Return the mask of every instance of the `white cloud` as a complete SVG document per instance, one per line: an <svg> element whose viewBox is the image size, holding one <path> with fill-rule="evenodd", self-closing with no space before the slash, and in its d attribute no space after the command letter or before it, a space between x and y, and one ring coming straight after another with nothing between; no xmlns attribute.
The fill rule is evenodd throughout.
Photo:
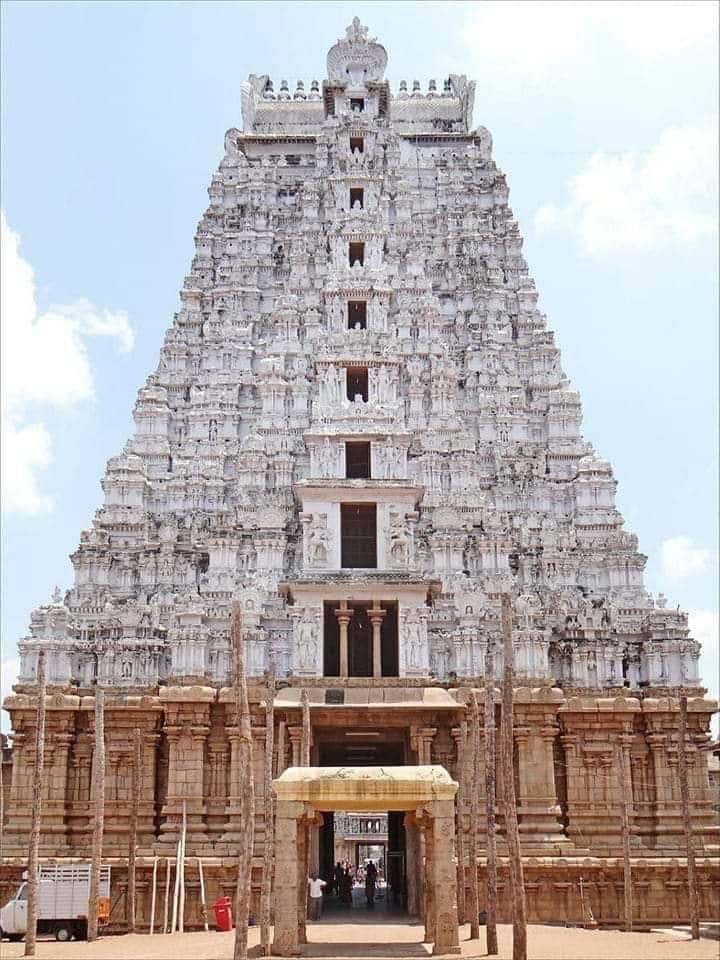
<svg viewBox="0 0 720 960"><path fill-rule="evenodd" d="M115 341L120 352L132 350L135 336L124 311L100 310L84 298L67 305L51 306L46 312L38 313L33 269L20 253L20 237L8 227L4 214L0 214L1 283L2 433L2 509L32 515L52 510L52 498L40 490L40 474L52 463L52 442L47 426L37 419L41 408L67 409L94 397L93 372L84 338L94 336L109 337Z"/></svg>
<svg viewBox="0 0 720 960"><path fill-rule="evenodd" d="M679 53L691 52L701 44L715 44L718 15L716 4L700 0L685 2L638 0L630 2L547 0L498 0L471 5L463 27L463 38L471 52L492 66L490 75L545 80L557 76L575 75L591 61L611 51L614 56L647 62Z"/></svg>
<svg viewBox="0 0 720 960"><path fill-rule="evenodd" d="M665 577L677 580L683 579L708 572L716 557L714 551L697 544L689 537L683 535L669 538L662 542L660 551L661 557L662 572Z"/></svg>
<svg viewBox="0 0 720 960"><path fill-rule="evenodd" d="M548 203L538 208L534 220L535 227L540 233L564 229L575 235L584 253L596 256L655 250L678 244L686 244L712 236L717 233L718 182L718 119L714 116L692 125L666 128L653 148L645 152L634 150L615 155L598 152L589 159L582 170L568 182L568 199L564 205Z"/></svg>

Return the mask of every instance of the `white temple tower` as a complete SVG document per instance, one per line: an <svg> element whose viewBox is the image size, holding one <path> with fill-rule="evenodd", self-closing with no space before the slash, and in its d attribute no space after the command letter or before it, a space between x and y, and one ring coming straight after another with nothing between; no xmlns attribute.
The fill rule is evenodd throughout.
<svg viewBox="0 0 720 960"><path fill-rule="evenodd" d="M242 86L243 129L230 129L195 238L196 251L156 368L137 395L134 436L109 463L102 484L105 499L72 557L76 580L63 599L33 611L29 635L20 641L21 675L7 706L18 734L8 843L24 844L23 806L37 649L45 648L59 705L49 724L65 745L51 809L55 854L83 851L80 805L87 804L88 716L85 702L99 682L127 725L145 724L148 759L158 754L157 776L147 795L146 847L173 841L180 797L192 797L190 840L222 852L237 777L225 714L229 676L229 611L232 598L241 598L256 708L270 666L289 687L277 705L278 721L297 725L299 686L312 691L315 764L332 754L331 705L365 705L357 728L383 730L403 764L440 762L461 779L456 738L470 688L482 677L485 648L500 637L500 592L514 593L518 696L520 828L536 853L561 850L607 857L618 850L617 782L598 788L597 771L613 771L620 740L632 761L636 834L648 858L680 843L678 799L670 782L678 690L690 693L694 742L701 748L711 711L698 677L699 645L689 636L686 614L653 599L643 585L644 558L616 506L613 470L581 435L581 398L565 376L522 252L522 239L486 128L472 126L474 83L459 75L391 90L384 76L387 52L356 19L327 55L327 79L290 85L253 74ZM699 759L693 774L699 833L710 829L710 800ZM196 793L178 792L178 772L191 754L200 772ZM184 721L201 731L183 753L172 751ZM118 773L115 830L121 844L125 782ZM553 909L540 889L530 913L540 919ZM659 862L651 886L670 877ZM124 745L117 739L116 762L121 771Z"/></svg>

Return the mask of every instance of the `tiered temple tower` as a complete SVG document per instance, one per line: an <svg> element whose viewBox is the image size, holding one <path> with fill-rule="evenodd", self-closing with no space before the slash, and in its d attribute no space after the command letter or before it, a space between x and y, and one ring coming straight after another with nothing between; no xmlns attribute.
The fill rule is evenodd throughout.
<svg viewBox="0 0 720 960"><path fill-rule="evenodd" d="M699 644L689 637L686 614L652 598L643 585L644 558L616 507L613 470L581 436L581 399L564 374L522 252L522 239L486 128L472 128L474 84L461 75L392 92L384 76L387 53L356 20L327 54L327 79L291 86L252 74L242 88L243 130L231 129L195 237L196 252L156 368L137 395L134 436L105 469L103 503L72 557L76 580L65 596L32 612L30 634L19 642L22 673L7 704L14 730L12 783L6 801L6 869L19 868L27 840L36 654L46 649L52 690L48 719L49 759L43 850L53 856L87 856L94 685L104 686L108 700L108 856L126 844L132 727L144 730L142 841L146 853L172 851L184 801L189 820L188 850L211 858L209 883L231 887L232 871L221 857L233 854L241 779L230 689L229 612L233 597L242 601L256 738L256 775L261 784L264 678L271 667L284 686L276 698L277 772L299 760L300 687L311 693L314 763L443 764L461 784L458 825L467 830L468 777L460 749L470 688L481 682L486 644L500 643L500 592L515 594L517 800L524 848L539 859L526 872L531 917L574 918L577 871L593 884L593 910L600 921L619 916L618 867L622 766L631 784L634 849L645 861L639 908L648 919L675 919L684 909L678 861L681 839L676 742L679 691L690 695L692 799L699 844L712 842L712 811L703 746L712 709L698 678ZM262 854L263 823L258 816L256 854ZM326 859L320 830L314 856ZM701 871L708 905L709 873Z"/></svg>

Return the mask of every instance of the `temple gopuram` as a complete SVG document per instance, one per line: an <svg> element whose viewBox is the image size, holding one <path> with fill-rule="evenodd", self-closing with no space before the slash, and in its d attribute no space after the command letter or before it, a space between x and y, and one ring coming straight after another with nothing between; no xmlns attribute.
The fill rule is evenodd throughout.
<svg viewBox="0 0 720 960"><path fill-rule="evenodd" d="M688 899L678 766L679 697L688 697L687 759L702 916L718 916L718 830L706 766L712 702L698 674L699 644L689 635L687 614L648 593L642 580L646 559L616 506L613 469L581 435L581 396L566 376L523 254L523 241L487 128L473 125L475 84L462 75L389 87L386 51L356 19L327 54L326 79L288 82L254 74L242 85L242 128L230 128L195 237L195 253L154 370L137 393L134 434L105 467L102 502L72 555L74 584L31 613L29 633L19 641L20 675L4 706L12 721L12 752L5 750L5 815L0 892L7 896L25 870L31 812L38 651L45 650L48 690L41 858L53 862L87 860L91 851L95 689L105 692L106 793L103 861L113 865L113 926L123 929L134 730L142 731L138 856L138 927L148 927L152 864L174 858L183 814L187 824L187 857L202 858L208 901L234 892L244 770L231 676L230 608L240 601L252 723L256 808L252 903L257 915L267 813L264 803L266 707L274 705L273 779L276 785L276 953L290 955L302 940L303 862L331 877L339 848L335 816L370 818L394 901L413 918L421 917L438 954L457 947L458 889L476 868L485 896L484 820L479 862L468 862L472 778L467 743L471 690L483 696L485 651L493 644L498 685L502 675L501 594L513 596L515 785L529 921L580 923L588 906L601 926L623 922L621 805L629 799L635 927L687 921ZM498 780L499 919L510 919L501 776ZM199 883L188 866L185 929L202 924ZM310 702L310 767L301 758L303 690Z"/></svg>

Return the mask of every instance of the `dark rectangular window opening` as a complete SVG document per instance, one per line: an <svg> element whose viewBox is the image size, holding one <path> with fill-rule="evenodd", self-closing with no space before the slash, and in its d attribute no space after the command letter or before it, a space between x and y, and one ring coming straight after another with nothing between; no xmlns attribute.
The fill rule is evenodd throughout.
<svg viewBox="0 0 720 960"><path fill-rule="evenodd" d="M352 569L356 568L371 569L377 568L377 509L376 504L341 504L341 567Z"/></svg>
<svg viewBox="0 0 720 960"><path fill-rule="evenodd" d="M350 208L354 209L358 204L360 209L364 208L364 188L350 188Z"/></svg>
<svg viewBox="0 0 720 960"><path fill-rule="evenodd" d="M353 112L357 111L362 112L365 108L365 102L364 98L350 98L350 107Z"/></svg>
<svg viewBox="0 0 720 960"><path fill-rule="evenodd" d="M347 397L351 402L355 402L357 396L360 396L361 400L366 403L368 402L368 367L348 367L346 380L347 386Z"/></svg>
<svg viewBox="0 0 720 960"><path fill-rule="evenodd" d="M367 328L367 301L348 301L348 329L361 329L363 330Z"/></svg>
<svg viewBox="0 0 720 960"><path fill-rule="evenodd" d="M364 265L365 242L349 242L349 264L352 268L358 262L360 266Z"/></svg>
<svg viewBox="0 0 720 960"><path fill-rule="evenodd" d="M346 479L367 479L371 478L371 442L352 441L345 444L346 475Z"/></svg>
<svg viewBox="0 0 720 960"><path fill-rule="evenodd" d="M359 603L351 599L349 603L352 613L348 629L348 677L373 677L373 631L369 616L367 603ZM398 604L391 601L380 604L385 613L381 627L381 677L399 677ZM335 612L338 608L338 603L325 601L324 606L323 655L323 675L327 677L340 677L339 625ZM337 760L338 765L349 762L346 756Z"/></svg>
<svg viewBox="0 0 720 960"><path fill-rule="evenodd" d="M350 137L350 149L353 153L356 151L360 153L364 152L364 137Z"/></svg>

